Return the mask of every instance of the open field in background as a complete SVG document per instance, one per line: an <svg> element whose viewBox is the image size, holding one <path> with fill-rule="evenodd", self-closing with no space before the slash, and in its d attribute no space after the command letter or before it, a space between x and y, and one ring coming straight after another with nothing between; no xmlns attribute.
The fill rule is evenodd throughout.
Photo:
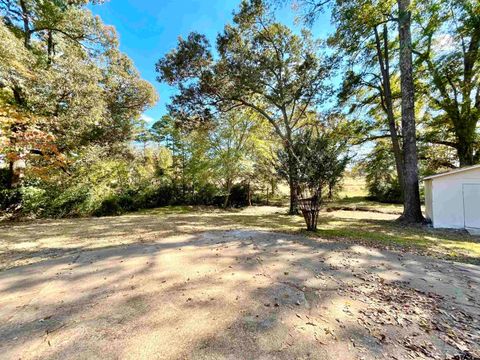
<svg viewBox="0 0 480 360"><path fill-rule="evenodd" d="M368 192L366 188L366 182L365 178L361 177L345 177L341 183L341 188L337 195L340 198L355 198L366 197L368 196Z"/></svg>
<svg viewBox="0 0 480 360"><path fill-rule="evenodd" d="M371 200L368 199L368 192L366 188L366 183L365 178L359 177L355 178L349 177L345 177L342 181L338 191L336 192L333 200L326 200L324 206L326 210L337 210L368 211L400 215L404 209L402 204L383 203ZM288 205L288 186L281 184L278 188L278 192L276 196L277 200L271 203L277 204Z"/></svg>

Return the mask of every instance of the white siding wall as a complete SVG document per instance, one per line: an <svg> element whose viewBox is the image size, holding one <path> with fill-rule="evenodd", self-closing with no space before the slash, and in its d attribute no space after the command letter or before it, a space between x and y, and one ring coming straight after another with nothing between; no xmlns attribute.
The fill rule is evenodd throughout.
<svg viewBox="0 0 480 360"><path fill-rule="evenodd" d="M480 184L480 169L473 169L467 171L439 177L432 179L432 194L433 226L437 228L464 228L465 223L464 214L463 191L463 184L470 184L475 183Z"/></svg>
<svg viewBox="0 0 480 360"><path fill-rule="evenodd" d="M427 218L428 219L433 220L433 213L432 192L432 180L430 179L425 181L425 186L424 190L425 198L425 214Z"/></svg>

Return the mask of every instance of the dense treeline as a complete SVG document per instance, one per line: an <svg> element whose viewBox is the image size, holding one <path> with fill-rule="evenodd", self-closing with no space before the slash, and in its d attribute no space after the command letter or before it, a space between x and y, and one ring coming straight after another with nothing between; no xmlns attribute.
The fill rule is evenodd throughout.
<svg viewBox="0 0 480 360"><path fill-rule="evenodd" d="M98 191L81 189L82 181L74 184L75 179L93 175L99 165L97 161L107 157L126 158L125 144L132 139L137 120L142 112L156 101L156 94L151 84L141 79L130 59L118 50L118 42L114 29L105 25L85 8L89 1L36 1L28 0L14 1L6 0L0 2L0 13L2 17L0 24L0 96L1 144L0 153L5 166L2 172L2 207L14 206L26 210L30 207L43 207L58 214L70 213L69 206L77 201L79 206L88 206L79 199L94 197L93 192Z"/></svg>
<svg viewBox="0 0 480 360"><path fill-rule="evenodd" d="M295 8L306 29L291 29L276 18L276 8L290 1L244 0L213 44L201 33L191 33L155 63L159 80L177 88L164 117L149 125L140 116L158 98L152 85L142 79L128 57L120 52L115 31L89 12L88 5L102 1L32 0L0 0L0 162L0 208L14 214L48 216L102 215L171 204L202 204L224 206L240 206L272 200L281 181L289 185L290 213L297 213L299 198L323 199L332 195L358 146L370 153L362 159L356 158L356 166L365 174L371 196L380 201L405 202L405 221L422 221L418 177L444 169L475 164L480 161L479 129L480 107L480 4L475 0L397 1L357 0L297 1ZM318 39L308 28L326 8L331 11L334 30L328 39Z"/></svg>

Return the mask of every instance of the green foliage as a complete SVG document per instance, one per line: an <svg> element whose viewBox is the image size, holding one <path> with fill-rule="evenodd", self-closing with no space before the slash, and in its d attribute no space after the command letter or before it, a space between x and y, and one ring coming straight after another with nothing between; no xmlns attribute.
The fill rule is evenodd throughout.
<svg viewBox="0 0 480 360"><path fill-rule="evenodd" d="M420 2L417 6L414 19L419 30L415 52L417 56L417 67L423 76L419 78L419 89L427 104L430 109L430 114L426 118L428 126L424 139L431 144L438 144L452 148L456 150L458 160L461 166L472 165L480 162L480 134L479 130L480 112L480 2L473 0L445 0L437 2Z"/></svg>
<svg viewBox="0 0 480 360"><path fill-rule="evenodd" d="M230 195L230 205L233 207L244 207L252 204L250 203L251 199L251 188L249 184L245 183L239 183L241 184L236 184L232 187Z"/></svg>
<svg viewBox="0 0 480 360"><path fill-rule="evenodd" d="M373 151L368 157L364 164L364 169L366 174L367 188L371 199L382 202L391 203L402 203L401 190L395 170L395 161L392 153L390 149L389 144L384 142L378 142Z"/></svg>
<svg viewBox="0 0 480 360"><path fill-rule="evenodd" d="M19 162L28 166L12 177L12 183L8 186L20 186L24 173L33 173L38 177L48 178L56 171L70 172L78 154L88 148L100 144L116 149L133 139L135 127L142 112L156 101L156 95L152 86L141 78L130 59L119 51L117 38L113 28L105 25L86 8L89 1L41 1L31 0L19 1L4 0L0 4L0 154L8 164Z"/></svg>
<svg viewBox="0 0 480 360"><path fill-rule="evenodd" d="M1 189L0 190L0 212L3 211L13 211L15 207L19 205L21 202L22 196L21 198L21 193L19 189L9 189L3 188Z"/></svg>
<svg viewBox="0 0 480 360"><path fill-rule="evenodd" d="M320 203L326 187L333 187L340 181L342 177L349 159L347 155L346 141L338 141L327 133L319 131L307 130L297 136L292 146L297 166L298 191L302 194L304 198L316 197ZM290 154L281 149L278 154L279 165L279 172L284 178L288 178L288 164L290 160Z"/></svg>
<svg viewBox="0 0 480 360"><path fill-rule="evenodd" d="M46 190L44 189L32 186L26 186L21 188L22 206L22 212L29 214L36 215L42 212L48 204L48 195Z"/></svg>
<svg viewBox="0 0 480 360"><path fill-rule="evenodd" d="M261 0L241 1L240 8L234 15L233 24L226 25L223 32L217 36L215 58L205 36L197 33L190 34L186 40L180 39L176 48L157 62L158 80L176 86L180 92L173 97L169 108L172 115L190 127L211 123L221 113L226 113L236 109L248 109L269 123L273 132L282 146L288 148L292 142L294 133L311 121L311 112L328 102L331 90L326 81L333 66L331 59L320 52L320 42L313 39L311 33L305 29L298 34L276 20L273 12ZM295 173L295 161L290 161L290 176ZM291 211L296 213L296 204L292 195ZM296 182L292 177L290 183ZM291 191L293 196L293 185Z"/></svg>

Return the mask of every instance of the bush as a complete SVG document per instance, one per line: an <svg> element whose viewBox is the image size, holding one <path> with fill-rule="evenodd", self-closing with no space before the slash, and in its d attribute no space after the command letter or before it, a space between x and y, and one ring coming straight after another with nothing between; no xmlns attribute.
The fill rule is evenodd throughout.
<svg viewBox="0 0 480 360"><path fill-rule="evenodd" d="M370 198L377 201L391 203L398 203L402 202L401 194L401 190L396 173L395 162L391 149L391 145L386 142L380 142L376 144L373 152L369 156L365 164L366 180Z"/></svg>
<svg viewBox="0 0 480 360"><path fill-rule="evenodd" d="M139 193L131 189L129 189L124 193L123 193L116 197L116 200L118 205L123 211L124 212L134 211L144 207L141 201L139 201Z"/></svg>
<svg viewBox="0 0 480 360"><path fill-rule="evenodd" d="M42 214L42 213L49 205L49 199L47 195L47 191L41 188L30 186L21 188L22 213L26 215L33 215L37 216Z"/></svg>
<svg viewBox="0 0 480 360"><path fill-rule="evenodd" d="M98 217L105 216L114 216L123 214L126 210L120 205L120 202L118 197L113 197L111 198L106 199L101 203L100 207L95 210L94 209L93 215Z"/></svg>
<svg viewBox="0 0 480 360"><path fill-rule="evenodd" d="M140 192L135 193L135 195L131 194L133 205L135 209L148 208L152 208L164 206L168 205L172 203L174 198L175 190L172 185L163 184L159 185L150 186Z"/></svg>
<svg viewBox="0 0 480 360"><path fill-rule="evenodd" d="M63 191L59 191L58 195L53 197L49 207L45 213L46 216L55 217L66 217L79 216L84 215L90 213L87 209L86 203L89 198L89 189L85 187L72 186L68 188Z"/></svg>
<svg viewBox="0 0 480 360"><path fill-rule="evenodd" d="M387 203L402 203L401 194L401 189L397 179L393 178L385 179L387 178L381 178L371 182L367 182L367 185L369 194L369 198L376 201Z"/></svg>
<svg viewBox="0 0 480 360"><path fill-rule="evenodd" d="M205 184L196 192L191 200L191 204L198 205L215 205L220 206L224 198L223 196L220 196L220 191L215 185L211 184Z"/></svg>
<svg viewBox="0 0 480 360"><path fill-rule="evenodd" d="M0 168L0 189L7 189L10 185L10 181L11 173L9 169L7 168Z"/></svg>
<svg viewBox="0 0 480 360"><path fill-rule="evenodd" d="M244 207L249 205L249 198L250 186L247 184L242 183L240 184L236 184L232 187L230 195L230 205L233 207Z"/></svg>
<svg viewBox="0 0 480 360"><path fill-rule="evenodd" d="M4 189L0 190L0 210L5 211L9 211L11 208L21 204L22 196L21 191L18 189Z"/></svg>

